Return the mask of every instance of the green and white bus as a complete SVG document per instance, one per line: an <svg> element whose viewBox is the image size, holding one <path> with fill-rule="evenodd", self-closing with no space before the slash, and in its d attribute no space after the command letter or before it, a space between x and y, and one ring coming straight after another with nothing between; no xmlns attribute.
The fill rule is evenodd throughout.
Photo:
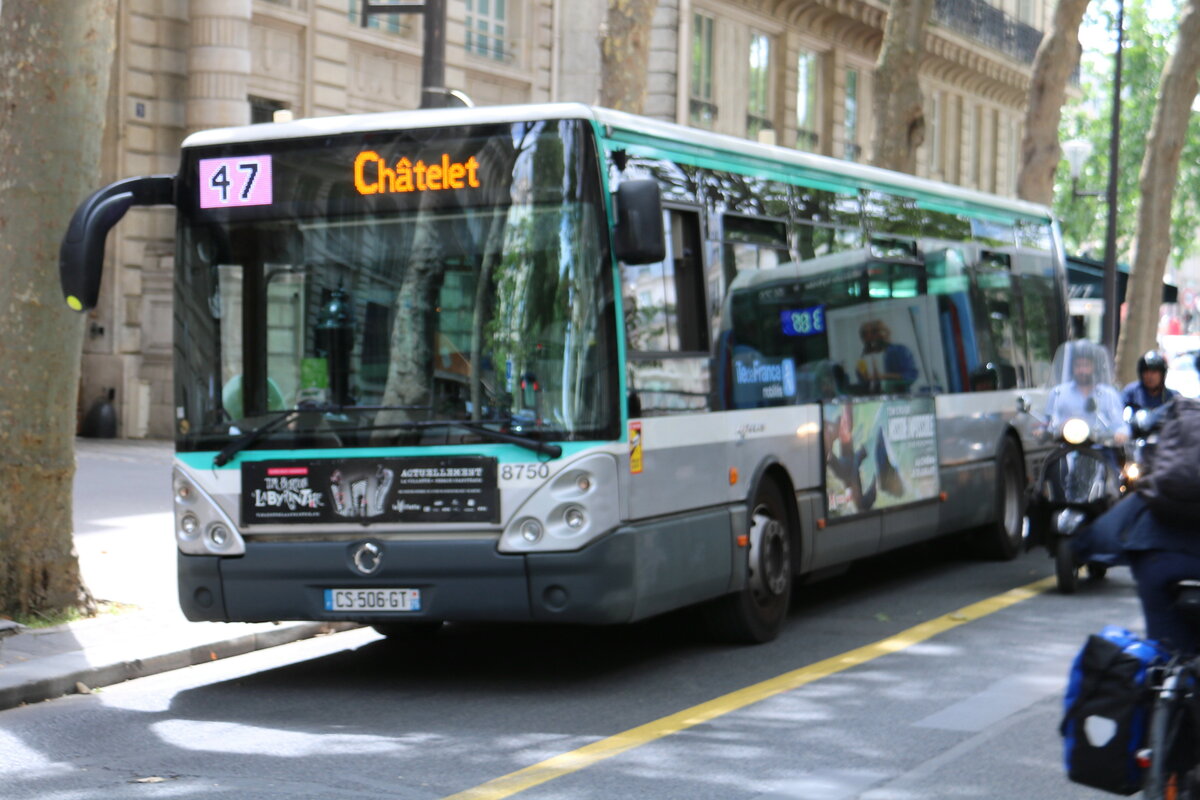
<svg viewBox="0 0 1200 800"><path fill-rule="evenodd" d="M63 241L61 272L67 302L78 311L95 306L106 234L132 204L176 206L174 499L180 602L190 620L351 620L394 634L432 630L446 621L625 623L699 603L729 639L764 642L779 633L795 582L907 544L967 529L993 557L1014 558L1021 546L1024 484L1039 457L1017 396L1035 401L1066 326L1063 252L1055 222L1046 208L850 163L572 103L331 117L199 132L185 140L178 174L121 180L82 203Z"/></svg>

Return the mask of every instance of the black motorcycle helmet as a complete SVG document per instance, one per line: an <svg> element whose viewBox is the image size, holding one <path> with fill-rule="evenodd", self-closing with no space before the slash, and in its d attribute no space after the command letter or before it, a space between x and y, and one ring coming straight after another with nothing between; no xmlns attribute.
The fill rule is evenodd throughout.
<svg viewBox="0 0 1200 800"><path fill-rule="evenodd" d="M1146 370L1155 370L1160 372L1165 377L1168 368L1166 360L1161 353L1155 350L1150 350L1145 353L1139 358L1137 368L1139 378Z"/></svg>

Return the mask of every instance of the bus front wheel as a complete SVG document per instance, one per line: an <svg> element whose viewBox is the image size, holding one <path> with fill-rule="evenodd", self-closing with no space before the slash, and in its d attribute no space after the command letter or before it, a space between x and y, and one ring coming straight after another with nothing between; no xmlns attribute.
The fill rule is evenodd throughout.
<svg viewBox="0 0 1200 800"><path fill-rule="evenodd" d="M722 640L741 643L762 643L775 639L781 630L788 611L793 581L792 548L790 527L782 490L773 481L765 480L757 493L751 510L748 534L749 545L745 548L747 569L745 585L741 590L714 601L707 613L710 628Z"/></svg>

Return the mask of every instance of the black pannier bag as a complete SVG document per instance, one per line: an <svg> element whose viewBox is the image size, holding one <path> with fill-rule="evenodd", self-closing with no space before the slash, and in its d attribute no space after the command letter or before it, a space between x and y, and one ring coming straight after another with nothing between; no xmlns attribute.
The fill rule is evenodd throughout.
<svg viewBox="0 0 1200 800"><path fill-rule="evenodd" d="M1155 642L1144 640L1125 629L1109 624L1099 634L1090 636L1073 663L1064 703L1065 710L1060 730L1064 738L1064 759L1068 777L1071 781L1118 794L1131 795L1142 787L1142 770L1136 762L1137 751L1144 746L1154 693L1147 687L1150 667L1166 663L1167 655Z"/></svg>

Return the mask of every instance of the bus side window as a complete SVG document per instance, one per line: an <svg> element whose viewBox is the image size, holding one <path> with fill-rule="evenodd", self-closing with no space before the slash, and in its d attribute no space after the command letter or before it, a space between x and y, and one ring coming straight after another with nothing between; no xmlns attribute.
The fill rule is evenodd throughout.
<svg viewBox="0 0 1200 800"><path fill-rule="evenodd" d="M786 224L782 221L763 218L754 218L728 214L722 217L726 285L730 285L739 273L754 270L772 269L791 260L788 244Z"/></svg>

